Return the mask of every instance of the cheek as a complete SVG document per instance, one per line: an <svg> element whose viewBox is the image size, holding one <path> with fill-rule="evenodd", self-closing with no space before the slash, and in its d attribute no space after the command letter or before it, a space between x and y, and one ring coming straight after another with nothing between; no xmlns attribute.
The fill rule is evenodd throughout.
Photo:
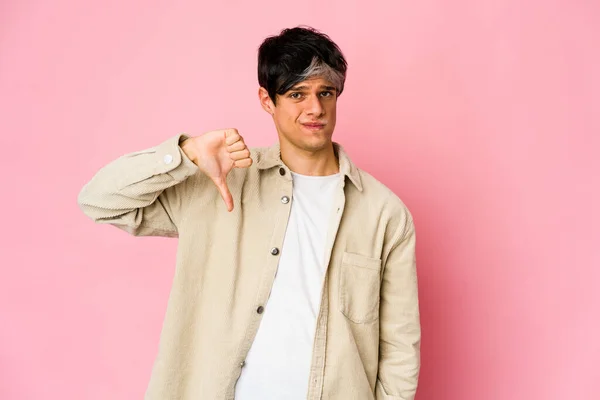
<svg viewBox="0 0 600 400"><path fill-rule="evenodd" d="M283 116L286 123L291 124L296 122L300 117L302 113L302 110L298 107L289 107L284 110L284 114Z"/></svg>
<svg viewBox="0 0 600 400"><path fill-rule="evenodd" d="M289 109L280 109L279 111L274 114L276 123L278 126L283 128L288 127L293 124L294 124L297 118L295 114L291 113Z"/></svg>
<svg viewBox="0 0 600 400"><path fill-rule="evenodd" d="M336 112L336 105L335 103L333 104L327 108L327 114L331 117L335 118Z"/></svg>
<svg viewBox="0 0 600 400"><path fill-rule="evenodd" d="M287 127L289 130L294 125L298 123L301 118L303 110L302 106L299 104L279 104L277 109L274 115L276 123L283 128Z"/></svg>

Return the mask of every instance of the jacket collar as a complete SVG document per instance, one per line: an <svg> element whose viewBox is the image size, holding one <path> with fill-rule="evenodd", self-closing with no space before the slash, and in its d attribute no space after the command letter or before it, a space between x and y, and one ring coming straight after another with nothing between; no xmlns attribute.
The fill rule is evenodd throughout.
<svg viewBox="0 0 600 400"><path fill-rule="evenodd" d="M362 192L363 188L358 168L353 163L343 148L339 143L333 142L334 150L338 157L339 161L339 171L345 176L355 185L358 190ZM280 146L279 142L277 142L270 147L268 147L263 155L257 162L257 169L269 169L278 166L285 166L281 159Z"/></svg>

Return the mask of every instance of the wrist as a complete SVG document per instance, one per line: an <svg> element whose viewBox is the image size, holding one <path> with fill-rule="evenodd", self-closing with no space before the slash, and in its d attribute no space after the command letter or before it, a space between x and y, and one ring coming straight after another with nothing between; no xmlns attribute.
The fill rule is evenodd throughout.
<svg viewBox="0 0 600 400"><path fill-rule="evenodd" d="M193 144L192 138L190 137L182 137L182 139L180 142L180 147L184 153L190 160L195 161L197 157Z"/></svg>

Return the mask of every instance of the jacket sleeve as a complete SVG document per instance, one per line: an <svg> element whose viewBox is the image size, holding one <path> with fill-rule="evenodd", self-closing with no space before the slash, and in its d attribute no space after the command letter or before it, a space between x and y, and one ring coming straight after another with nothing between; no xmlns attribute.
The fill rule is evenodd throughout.
<svg viewBox="0 0 600 400"><path fill-rule="evenodd" d="M420 367L420 342L421 336L416 267L415 248L415 230L411 214L402 232L394 243L385 262L382 280L380 303L380 354L378 374L375 392L377 400L413 400L416 392Z"/></svg>
<svg viewBox="0 0 600 400"><path fill-rule="evenodd" d="M179 145L188 136L178 135L155 147L125 155L113 161L99 170L80 192L78 198L78 203L83 212L95 222L111 224L136 236L161 236L178 237L177 224L181 204L186 195L180 184L200 169L186 156Z"/></svg>

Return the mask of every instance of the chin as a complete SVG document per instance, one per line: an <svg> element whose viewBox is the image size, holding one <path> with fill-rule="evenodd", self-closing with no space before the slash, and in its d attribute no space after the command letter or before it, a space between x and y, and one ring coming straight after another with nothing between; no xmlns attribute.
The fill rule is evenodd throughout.
<svg viewBox="0 0 600 400"><path fill-rule="evenodd" d="M316 151L321 150L331 145L331 138L318 138L318 140L312 140L304 141L302 142L303 148L307 150Z"/></svg>
<svg viewBox="0 0 600 400"><path fill-rule="evenodd" d="M312 152L319 151L330 146L332 142L332 132L324 131L308 132L303 129L301 129L292 134L280 133L280 137L295 147L302 150Z"/></svg>

